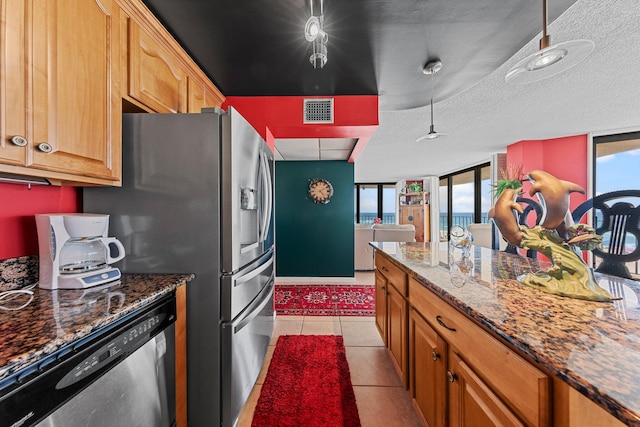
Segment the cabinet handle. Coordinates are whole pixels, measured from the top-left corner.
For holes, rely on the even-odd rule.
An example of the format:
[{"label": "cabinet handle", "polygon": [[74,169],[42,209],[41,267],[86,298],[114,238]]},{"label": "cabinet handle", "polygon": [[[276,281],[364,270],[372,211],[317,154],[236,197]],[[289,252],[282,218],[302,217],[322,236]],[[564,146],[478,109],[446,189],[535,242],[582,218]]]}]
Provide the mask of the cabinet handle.
[{"label": "cabinet handle", "polygon": [[434,361],[436,361],[440,359],[440,355],[435,351],[432,352],[432,357]]},{"label": "cabinet handle", "polygon": [[49,144],[44,142],[39,144],[38,143],[37,147],[39,150],[45,153],[49,153],[53,151],[53,147]]},{"label": "cabinet handle", "polygon": [[447,371],[447,378],[449,382],[453,382],[455,381],[457,377],[456,374],[452,373],[451,371]]},{"label": "cabinet handle", "polygon": [[443,327],[453,332],[457,331],[456,330],[456,328],[452,328],[446,325],[442,320],[441,316],[439,315],[436,316],[436,321]]},{"label": "cabinet handle", "polygon": [[25,137],[18,135],[11,137],[10,141],[15,145],[18,146],[23,147],[27,145],[28,143],[27,139]]},{"label": "cabinet handle", "polygon": [[389,270],[384,266],[382,266],[381,269],[385,272],[389,272]]}]

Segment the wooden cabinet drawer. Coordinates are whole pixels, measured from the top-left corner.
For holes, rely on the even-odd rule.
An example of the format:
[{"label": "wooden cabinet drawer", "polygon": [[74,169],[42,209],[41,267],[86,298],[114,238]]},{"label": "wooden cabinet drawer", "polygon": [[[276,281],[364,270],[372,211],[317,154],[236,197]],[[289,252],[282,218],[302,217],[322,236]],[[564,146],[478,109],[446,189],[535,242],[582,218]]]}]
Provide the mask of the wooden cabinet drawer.
[{"label": "wooden cabinet drawer", "polygon": [[402,295],[406,297],[408,295],[407,276],[405,272],[383,256],[378,252],[376,252],[375,261],[376,269],[385,276],[390,284]]},{"label": "wooden cabinet drawer", "polygon": [[453,349],[493,390],[502,400],[508,404],[525,424],[533,426],[548,426],[550,417],[550,381],[548,377],[478,326],[456,309],[447,303],[414,279],[409,277],[409,302],[449,344]]}]

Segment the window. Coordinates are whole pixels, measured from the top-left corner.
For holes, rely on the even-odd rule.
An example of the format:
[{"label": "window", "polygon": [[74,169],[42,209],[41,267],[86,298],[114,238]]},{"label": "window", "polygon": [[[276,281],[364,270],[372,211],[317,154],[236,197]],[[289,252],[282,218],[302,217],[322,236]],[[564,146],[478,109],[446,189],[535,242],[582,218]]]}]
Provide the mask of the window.
[{"label": "window", "polygon": [[378,217],[378,190],[377,185],[357,185],[357,194],[358,194],[356,206],[356,214],[357,218],[356,222],[360,223],[371,224],[376,217]]},{"label": "window", "polygon": [[381,218],[383,224],[396,224],[396,191],[395,184],[381,184],[355,184],[355,191],[356,197],[355,203],[356,223],[372,224],[375,218]]},{"label": "window", "polygon": [[460,173],[451,176],[452,188],[451,187],[452,211],[451,225],[465,227],[474,222],[475,200],[474,181],[474,170]]},{"label": "window", "polygon": [[640,182],[640,171],[637,166],[640,159],[640,132],[629,133],[598,137],[594,137],[594,156],[595,160],[594,169],[594,194],[596,195],[611,191],[627,189],[635,189],[639,188]]},{"label": "window", "polygon": [[383,184],[382,187],[382,215],[379,217],[382,219],[382,223],[387,224],[396,224],[396,188],[394,184]]},{"label": "window", "polygon": [[439,208],[439,222],[440,240],[448,240],[448,232],[449,228],[448,224],[448,214],[449,210],[448,205],[449,195],[448,197],[449,191],[448,184],[449,180],[448,178],[440,179],[439,186],[439,201],[440,199]]},{"label": "window", "polygon": [[488,212],[492,205],[491,182],[491,168],[489,164],[485,164],[444,176],[440,178],[439,195],[440,199],[440,241],[448,240],[448,232],[451,226],[457,225],[465,227],[472,223],[488,223]]},{"label": "window", "polygon": [[492,206],[493,195],[493,191],[491,185],[491,167],[487,165],[480,168],[480,189],[481,191],[479,196],[480,200],[480,221],[476,222],[485,223],[489,223],[488,213]]},{"label": "window", "polygon": [[[640,189],[640,171],[637,166],[640,159],[640,132],[593,137],[594,147],[593,186],[595,195],[597,195],[617,190]],[[636,236],[627,233],[625,240],[625,253],[631,252],[637,247]],[[626,264],[629,271],[635,274],[640,274],[640,266],[638,262],[633,262]],[[610,233],[603,234],[603,248],[609,244]],[[602,219],[596,210],[595,227],[599,226]],[[629,198],[628,202],[638,205],[638,198]],[[597,264],[600,259],[594,259]]]}]

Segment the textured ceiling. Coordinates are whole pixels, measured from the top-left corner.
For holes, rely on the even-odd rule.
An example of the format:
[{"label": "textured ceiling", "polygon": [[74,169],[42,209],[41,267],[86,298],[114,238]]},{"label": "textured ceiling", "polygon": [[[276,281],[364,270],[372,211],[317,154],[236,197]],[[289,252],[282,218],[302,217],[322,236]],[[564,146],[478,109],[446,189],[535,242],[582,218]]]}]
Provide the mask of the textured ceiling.
[{"label": "textured ceiling", "polygon": [[[220,0],[144,0],[227,96],[348,95],[378,94],[380,98],[379,128],[355,161],[356,182],[387,182],[447,173],[490,160],[491,154],[505,150],[507,145],[524,139],[542,139],[594,132],[614,132],[640,129],[640,0],[549,0],[549,31],[552,43],[586,37],[596,44],[593,54],[574,68],[546,80],[522,86],[504,83],[504,74],[514,64],[539,48],[542,0],[325,0],[326,30],[329,34],[329,61],[323,70],[314,70],[308,62],[309,47],[300,34],[309,11],[309,0],[241,0],[232,2]],[[415,143],[415,139],[429,131],[430,78],[420,72],[425,62],[435,57],[442,59],[444,67],[435,77],[434,114],[435,130],[449,134],[447,138]]]},{"label": "textured ceiling", "polygon": [[552,43],[584,38],[595,41],[595,50],[587,59],[563,73],[539,82],[526,85],[515,85],[504,82],[504,75],[511,66],[537,49],[539,35],[492,73],[464,92],[434,105],[434,121],[436,130],[449,136],[417,144],[414,140],[429,130],[429,106],[405,111],[380,111],[380,127],[355,162],[356,182],[394,182],[400,179],[444,174],[490,160],[492,153],[505,151],[507,145],[526,139],[545,139],[587,133],[614,133],[640,129],[640,2],[636,0],[603,1],[599,0],[580,0],[549,26]]}]

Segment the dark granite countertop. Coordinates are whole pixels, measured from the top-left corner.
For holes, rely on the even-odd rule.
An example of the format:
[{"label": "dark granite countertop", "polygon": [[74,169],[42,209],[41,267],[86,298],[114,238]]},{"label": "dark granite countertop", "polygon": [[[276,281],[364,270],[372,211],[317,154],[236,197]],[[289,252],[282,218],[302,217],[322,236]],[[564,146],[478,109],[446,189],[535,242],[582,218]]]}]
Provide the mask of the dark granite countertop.
[{"label": "dark granite countertop", "polygon": [[[621,299],[614,302],[593,302],[551,295],[516,282],[515,277],[527,271],[533,271],[549,266],[532,259],[473,246],[470,258],[473,263],[470,276],[462,273],[467,269],[449,265],[446,243],[411,243],[377,242],[370,245],[386,254],[413,277],[495,335],[499,337],[546,372],[559,378],[598,404],[627,425],[640,424],[640,282],[596,274],[599,285]],[[454,253],[454,261],[460,260],[460,252]]]},{"label": "dark granite countertop", "polygon": [[[112,323],[122,317],[134,312],[172,292],[179,286],[191,280],[192,276],[187,274],[123,274],[119,281],[82,290],[63,290],[51,291],[34,287],[33,292],[33,299],[23,308],[16,310],[0,309],[0,380],[38,361],[48,355],[99,329]],[[25,287],[29,281],[21,258],[12,264],[3,263],[0,269],[0,290]],[[28,302],[30,297],[25,295],[9,302],[2,301],[4,307],[14,308]],[[6,283],[11,277],[20,281],[20,286],[11,286]]]}]

